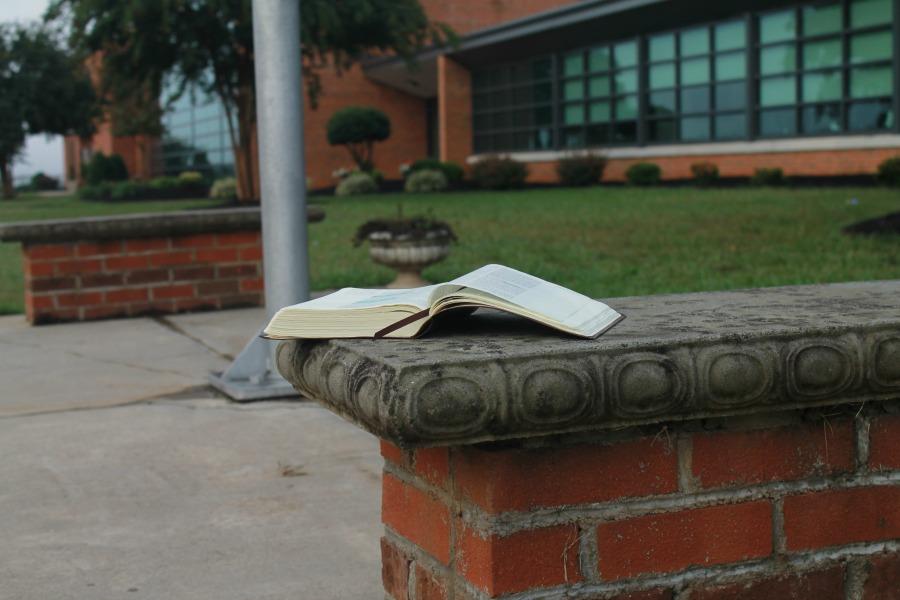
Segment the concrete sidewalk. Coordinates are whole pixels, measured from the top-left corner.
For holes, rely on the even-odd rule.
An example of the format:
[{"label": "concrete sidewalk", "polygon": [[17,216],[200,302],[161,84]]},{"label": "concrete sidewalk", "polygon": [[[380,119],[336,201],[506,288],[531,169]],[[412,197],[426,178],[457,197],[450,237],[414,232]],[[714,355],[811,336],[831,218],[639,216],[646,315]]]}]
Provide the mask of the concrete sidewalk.
[{"label": "concrete sidewalk", "polygon": [[215,396],[204,384],[209,370],[222,370],[263,322],[263,310],[251,309],[170,317],[60,325],[30,328],[21,316],[0,317],[0,532],[0,599],[214,598],[219,599],[358,599],[380,597],[379,505],[381,461],[376,440],[312,403],[291,400],[238,405]]}]

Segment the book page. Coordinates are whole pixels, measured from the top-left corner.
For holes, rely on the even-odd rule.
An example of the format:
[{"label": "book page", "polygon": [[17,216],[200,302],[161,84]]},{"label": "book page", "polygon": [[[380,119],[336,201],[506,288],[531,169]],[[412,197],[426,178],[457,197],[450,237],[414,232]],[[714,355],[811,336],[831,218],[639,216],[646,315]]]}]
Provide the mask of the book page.
[{"label": "book page", "polygon": [[568,289],[533,276],[501,265],[487,265],[448,283],[452,285],[468,287],[500,298],[538,315],[547,317],[571,329],[590,335],[602,330],[622,317],[618,312],[600,302]]},{"label": "book page", "polygon": [[430,306],[429,300],[431,292],[438,286],[433,285],[418,288],[404,289],[376,289],[344,288],[328,295],[306,302],[295,305],[293,307],[312,310],[332,310],[365,309],[399,305],[408,305],[417,307],[423,310]]}]

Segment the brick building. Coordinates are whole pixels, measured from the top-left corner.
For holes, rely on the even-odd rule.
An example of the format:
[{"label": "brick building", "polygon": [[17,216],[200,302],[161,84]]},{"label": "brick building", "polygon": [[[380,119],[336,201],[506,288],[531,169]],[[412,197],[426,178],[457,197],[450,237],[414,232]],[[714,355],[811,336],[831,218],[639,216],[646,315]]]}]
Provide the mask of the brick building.
[{"label": "brick building", "polygon": [[[533,181],[555,180],[554,163],[561,156],[587,150],[603,152],[611,160],[606,177],[620,180],[629,164],[643,159],[659,163],[668,179],[689,178],[691,163],[714,161],[724,177],[749,175],[758,167],[781,166],[788,175],[827,176],[873,173],[880,161],[900,151],[898,48],[897,0],[844,0],[824,3],[746,0],[710,5],[688,0],[454,0],[421,0],[431,18],[451,25],[462,37],[453,49],[423,51],[413,72],[399,58],[373,58],[340,75],[323,70],[323,93],[317,109],[305,108],[307,170],[315,188],[333,184],[332,171],[351,164],[343,148],[329,146],[325,140],[326,120],[340,107],[359,104],[378,106],[391,117],[393,136],[376,148],[376,166],[390,178],[399,177],[398,166],[429,155],[468,164],[485,155],[502,153],[530,163]],[[167,134],[153,168],[135,174],[196,167],[228,172],[231,160],[222,118],[208,102],[178,108],[167,120]],[[91,142],[66,142],[67,173],[88,147],[124,153],[127,164],[147,164],[140,144],[107,140],[102,130]]]}]

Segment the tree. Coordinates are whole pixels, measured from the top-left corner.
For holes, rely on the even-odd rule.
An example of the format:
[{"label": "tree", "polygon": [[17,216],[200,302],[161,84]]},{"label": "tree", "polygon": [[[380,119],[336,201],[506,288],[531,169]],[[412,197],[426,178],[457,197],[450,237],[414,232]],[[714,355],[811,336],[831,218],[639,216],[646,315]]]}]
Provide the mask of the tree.
[{"label": "tree", "polygon": [[14,195],[12,164],[23,148],[27,136],[40,133],[89,135],[93,130],[93,120],[98,114],[95,94],[82,62],[68,55],[49,31],[42,27],[0,24],[0,172],[4,199]]},{"label": "tree", "polygon": [[369,107],[346,107],[335,112],[327,123],[327,138],[330,145],[344,145],[357,165],[360,171],[371,171],[373,167],[372,155],[374,142],[386,140],[390,135],[390,121],[385,113],[377,109]]},{"label": "tree", "polygon": [[[101,93],[115,105],[126,106],[133,110],[144,105],[151,113],[159,108],[146,98],[161,98],[164,86],[175,91],[162,101],[167,105],[193,86],[218,98],[224,107],[234,154],[240,199],[258,198],[258,178],[253,159],[255,140],[255,104],[251,0],[53,0],[46,18],[64,23],[71,32],[71,44],[89,53],[102,53]],[[319,69],[329,66],[342,70],[367,53],[395,53],[411,60],[415,53],[428,44],[442,44],[455,38],[449,27],[429,22],[418,0],[303,0],[301,6],[301,35],[306,87],[312,104],[320,91]]]}]

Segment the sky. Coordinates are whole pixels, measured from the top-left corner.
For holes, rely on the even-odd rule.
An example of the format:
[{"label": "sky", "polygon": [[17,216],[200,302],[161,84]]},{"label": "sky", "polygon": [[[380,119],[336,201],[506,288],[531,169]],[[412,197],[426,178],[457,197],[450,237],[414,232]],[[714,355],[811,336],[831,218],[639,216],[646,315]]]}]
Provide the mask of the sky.
[{"label": "sky", "polygon": [[[28,137],[23,156],[14,167],[13,172],[15,180],[24,179],[39,171],[55,177],[61,177],[63,173],[63,145],[61,136],[50,136],[38,135]],[[0,22],[38,20],[49,5],[49,0],[0,0]]]}]

